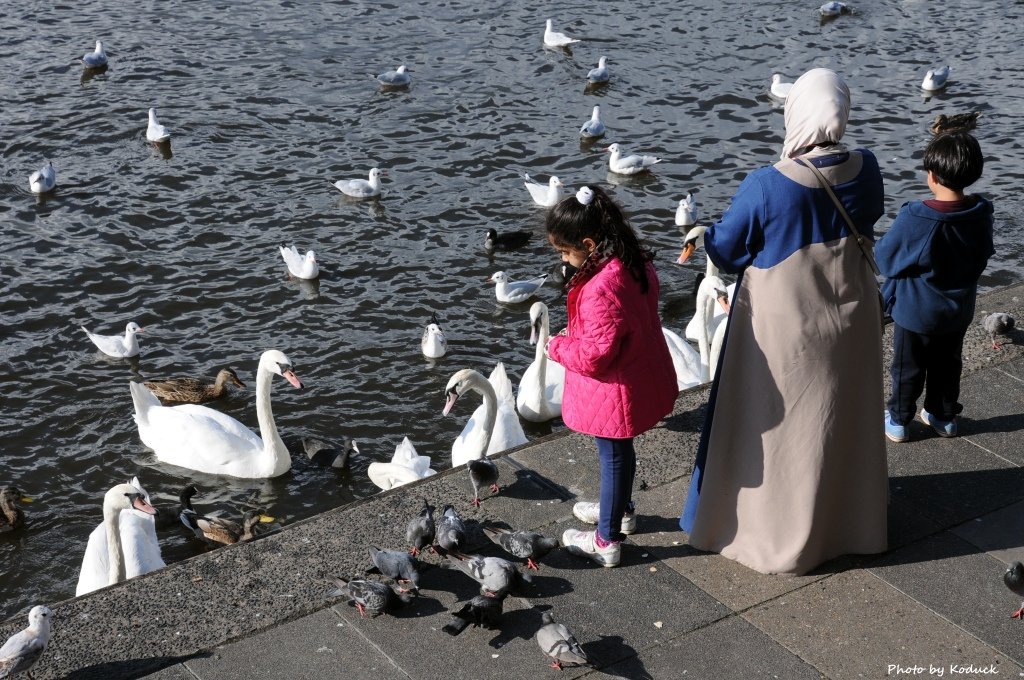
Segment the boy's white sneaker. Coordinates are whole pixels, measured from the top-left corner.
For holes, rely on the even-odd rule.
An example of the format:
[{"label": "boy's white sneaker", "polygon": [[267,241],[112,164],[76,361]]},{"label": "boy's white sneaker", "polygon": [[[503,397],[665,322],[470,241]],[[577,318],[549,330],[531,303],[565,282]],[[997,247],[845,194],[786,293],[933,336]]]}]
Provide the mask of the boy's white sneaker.
[{"label": "boy's white sneaker", "polygon": [[[599,523],[600,509],[598,502],[581,502],[576,503],[573,508],[573,513],[576,518],[585,523],[595,525]],[[621,533],[629,535],[636,531],[636,518],[635,513],[626,513],[622,519],[620,529]]]},{"label": "boy's white sneaker", "polygon": [[568,529],[563,532],[562,539],[562,545],[573,554],[589,558],[604,567],[614,567],[619,564],[621,555],[621,542],[611,542],[603,548],[596,546],[596,530],[588,531],[581,531],[574,529]]}]

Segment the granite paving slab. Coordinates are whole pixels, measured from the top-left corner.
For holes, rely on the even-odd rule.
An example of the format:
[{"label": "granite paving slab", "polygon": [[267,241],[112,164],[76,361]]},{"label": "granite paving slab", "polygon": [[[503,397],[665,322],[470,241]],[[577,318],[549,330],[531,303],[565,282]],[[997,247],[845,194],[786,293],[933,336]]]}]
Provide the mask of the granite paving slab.
[{"label": "granite paving slab", "polygon": [[962,437],[982,448],[1017,464],[1024,464],[1024,448],[1021,444],[1024,427],[1024,382],[1003,370],[996,369],[965,377],[961,383],[960,401],[965,407],[959,419],[959,432]]},{"label": "granite paving slab", "polygon": [[1019,502],[951,528],[952,533],[988,553],[993,557],[1007,564],[1017,561],[1024,561],[1024,506],[1024,502]]},{"label": "granite paving slab", "polygon": [[197,680],[196,676],[192,673],[182,664],[177,664],[157,672],[144,676],[150,680]]},{"label": "granite paving slab", "polygon": [[[944,677],[953,676],[948,666],[972,664],[981,668],[995,667],[999,677],[1016,677],[1024,669],[1009,658],[867,571],[854,570],[827,578],[746,611],[742,617],[831,679],[938,676],[929,673],[930,667],[944,668]],[[991,676],[961,674],[954,676],[978,678]],[[914,674],[904,669],[922,668]]]}]

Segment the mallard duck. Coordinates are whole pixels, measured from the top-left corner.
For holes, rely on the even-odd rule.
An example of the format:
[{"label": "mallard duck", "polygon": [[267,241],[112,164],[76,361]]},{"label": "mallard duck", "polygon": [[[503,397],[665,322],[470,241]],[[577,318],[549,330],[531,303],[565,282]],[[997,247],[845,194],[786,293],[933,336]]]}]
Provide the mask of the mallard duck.
[{"label": "mallard duck", "polygon": [[17,506],[18,501],[26,503],[32,502],[32,499],[24,495],[24,493],[15,487],[5,487],[0,490],[0,533],[6,533],[22,527],[25,522],[25,518],[23,510]]},{"label": "mallard duck", "polygon": [[220,398],[228,394],[226,385],[229,381],[234,385],[241,388],[247,387],[230,367],[219,370],[213,385],[196,378],[181,378],[144,382],[145,386],[164,404],[173,403],[191,403],[196,404]]},{"label": "mallard duck", "polygon": [[934,134],[938,134],[955,131],[965,131],[974,129],[981,112],[970,112],[968,113],[954,114],[950,116],[943,114],[937,115],[930,129]]},{"label": "mallard duck", "polygon": [[241,526],[236,522],[218,517],[209,517],[198,514],[192,506],[191,499],[199,490],[193,485],[185,486],[179,496],[180,503],[179,516],[184,526],[193,531],[197,537],[211,544],[223,544],[227,545],[250,540],[254,537],[253,529],[258,522],[273,522],[274,518],[266,515],[262,509],[251,510],[246,512]]}]

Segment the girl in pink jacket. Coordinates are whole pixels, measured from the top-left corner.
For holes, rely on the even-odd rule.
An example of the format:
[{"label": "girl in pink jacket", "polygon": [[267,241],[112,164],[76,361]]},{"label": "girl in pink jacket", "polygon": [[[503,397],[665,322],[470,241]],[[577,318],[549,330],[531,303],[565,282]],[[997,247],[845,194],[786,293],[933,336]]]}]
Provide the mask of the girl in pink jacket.
[{"label": "girl in pink jacket", "polygon": [[675,374],[658,313],[659,283],[651,262],[653,255],[641,244],[620,207],[598,187],[584,187],[552,208],[545,221],[550,242],[564,261],[580,269],[567,285],[568,328],[548,341],[547,355],[567,369],[561,417],[570,429],[595,436],[601,467],[600,503],[579,502],[573,507],[576,518],[597,526],[596,531],[565,530],[561,541],[570,551],[590,558],[608,568],[619,564],[622,535],[635,532],[636,520],[631,496],[636,464],[632,438],[649,429],[672,410],[678,392]]}]

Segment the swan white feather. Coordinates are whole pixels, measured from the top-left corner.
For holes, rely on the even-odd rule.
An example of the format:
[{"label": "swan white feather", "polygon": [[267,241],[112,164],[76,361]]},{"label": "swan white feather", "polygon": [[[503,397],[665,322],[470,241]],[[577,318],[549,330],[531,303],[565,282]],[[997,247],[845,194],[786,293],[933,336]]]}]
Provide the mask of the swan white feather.
[{"label": "swan white feather", "polygon": [[483,404],[475,410],[452,446],[452,467],[463,465],[469,461],[527,443],[527,439],[516,413],[511,384],[503,364],[499,361],[488,379],[474,369],[462,369],[453,375],[446,386],[446,403],[443,414],[447,415],[459,397],[470,389],[483,395]]},{"label": "swan white feather", "polygon": [[530,309],[531,335],[530,342],[536,344],[534,361],[525,370],[521,379],[516,400],[516,406],[520,416],[526,420],[533,422],[545,422],[561,416],[565,376],[565,368],[547,357],[545,348],[550,332],[548,307],[542,302],[535,302]]},{"label": "swan white feather", "polygon": [[383,490],[387,490],[436,474],[436,471],[430,468],[431,459],[427,456],[420,456],[409,439],[405,437],[397,447],[390,463],[374,462],[368,466],[367,473],[372,483]]}]

